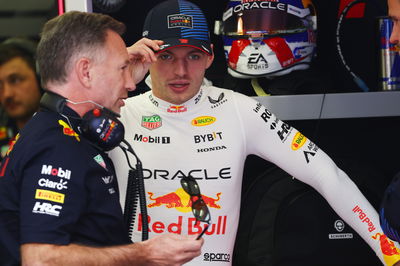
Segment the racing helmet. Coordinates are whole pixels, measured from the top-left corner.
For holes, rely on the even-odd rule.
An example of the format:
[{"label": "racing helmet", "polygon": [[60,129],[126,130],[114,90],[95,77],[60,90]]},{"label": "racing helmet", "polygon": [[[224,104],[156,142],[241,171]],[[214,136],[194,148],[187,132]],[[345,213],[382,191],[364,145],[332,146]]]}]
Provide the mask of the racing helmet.
[{"label": "racing helmet", "polygon": [[294,70],[307,69],[315,53],[316,47],[316,38],[317,20],[314,6],[310,0],[230,0],[223,14],[220,30],[222,34],[224,48],[228,69],[228,73],[234,77],[241,78],[270,77],[285,75]]}]

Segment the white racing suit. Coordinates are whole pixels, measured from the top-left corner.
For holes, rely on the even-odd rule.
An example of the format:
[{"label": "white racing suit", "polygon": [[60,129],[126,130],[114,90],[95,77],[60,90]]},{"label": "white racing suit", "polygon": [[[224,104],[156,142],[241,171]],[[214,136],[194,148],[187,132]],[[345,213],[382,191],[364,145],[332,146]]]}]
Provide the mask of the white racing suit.
[{"label": "white racing suit", "polygon": [[[243,169],[246,157],[252,153],[275,164],[294,177],[312,186],[323,196],[337,213],[347,223],[361,236],[376,253],[382,262],[393,264],[394,258],[391,253],[398,253],[392,242],[387,241],[380,228],[378,214],[347,175],[314,143],[294,128],[280,120],[266,108],[252,98],[229,90],[203,85],[198,93],[190,100],[179,106],[172,105],[155,97],[150,91],[138,96],[129,98],[122,110],[122,121],[125,127],[125,138],[131,145],[143,163],[149,222],[150,238],[158,234],[173,233],[188,235],[197,235],[206,224],[197,224],[191,209],[190,197],[181,187],[180,180],[182,176],[193,176],[197,181],[204,199],[210,211],[212,224],[203,237],[205,241],[201,255],[186,265],[230,265],[239,218]],[[119,148],[113,150],[110,155],[115,165],[120,189],[122,208],[124,204],[127,183],[128,167],[125,156]],[[140,241],[142,226],[140,219],[136,216],[132,241]],[[131,164],[134,165],[135,159],[131,157]]]}]

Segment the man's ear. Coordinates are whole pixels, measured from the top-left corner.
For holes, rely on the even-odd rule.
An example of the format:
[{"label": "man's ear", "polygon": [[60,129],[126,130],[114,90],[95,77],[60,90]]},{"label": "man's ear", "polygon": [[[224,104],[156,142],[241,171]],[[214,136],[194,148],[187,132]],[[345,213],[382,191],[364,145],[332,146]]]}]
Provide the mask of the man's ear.
[{"label": "man's ear", "polygon": [[75,64],[75,72],[80,83],[86,87],[89,87],[92,79],[90,70],[91,66],[91,61],[89,58],[83,57],[82,56]]},{"label": "man's ear", "polygon": [[207,57],[207,62],[206,69],[208,69],[211,65],[214,59],[214,53],[213,49],[214,47],[212,43],[211,46],[212,53],[211,55],[207,55],[208,59]]}]

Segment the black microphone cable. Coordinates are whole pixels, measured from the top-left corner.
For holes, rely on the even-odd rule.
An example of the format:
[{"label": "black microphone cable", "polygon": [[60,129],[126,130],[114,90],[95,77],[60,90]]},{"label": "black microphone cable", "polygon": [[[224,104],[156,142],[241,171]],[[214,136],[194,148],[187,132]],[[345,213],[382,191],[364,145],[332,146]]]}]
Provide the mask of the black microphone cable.
[{"label": "black microphone cable", "polygon": [[[369,91],[369,89],[366,83],[358,76],[352,71],[350,67],[347,63],[344,57],[341,46],[340,35],[340,31],[344,17],[346,16],[351,7],[355,5],[360,3],[367,2],[366,0],[355,0],[353,1],[348,3],[342,11],[339,17],[336,29],[336,45],[339,56],[342,63],[346,69],[351,75],[353,77],[353,81],[365,92]],[[379,9],[383,10],[381,6],[375,1],[373,1]]]},{"label": "black microphone cable", "polygon": [[[125,147],[120,144],[119,146],[125,154],[130,170],[129,170],[125,204],[124,209],[124,220],[129,232],[129,236],[131,239],[132,235],[134,226],[134,222],[137,206],[137,200],[139,198],[142,223],[142,241],[148,240],[148,221],[147,206],[145,194],[143,171],[142,163],[139,158],[136,154],[131,146],[125,139],[120,142],[127,146]],[[127,152],[129,152],[135,157],[136,161],[136,170],[131,164]]]},{"label": "black microphone cable", "polygon": [[365,2],[360,0],[356,0],[348,3],[343,10],[340,15],[338,21],[336,29],[336,45],[338,53],[342,63],[346,69],[351,75],[353,77],[353,81],[365,92],[369,91],[369,89],[365,82],[351,70],[351,69],[344,58],[341,47],[340,38],[340,31],[343,19],[347,14],[351,7],[358,3]]}]

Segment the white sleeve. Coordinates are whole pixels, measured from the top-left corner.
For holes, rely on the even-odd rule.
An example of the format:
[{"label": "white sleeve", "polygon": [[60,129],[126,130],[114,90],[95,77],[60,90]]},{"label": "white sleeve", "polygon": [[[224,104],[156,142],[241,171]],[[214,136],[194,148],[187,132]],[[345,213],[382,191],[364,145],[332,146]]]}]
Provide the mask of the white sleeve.
[{"label": "white sleeve", "polygon": [[297,179],[308,184],[318,191],[327,201],[337,214],[351,226],[368,244],[375,252],[382,262],[390,265],[399,260],[399,253],[393,242],[387,239],[380,226],[378,213],[362,194],[358,188],[352,181],[332,160],[327,154],[305,136],[289,125],[280,120],[266,108],[251,98],[238,95],[237,106],[238,113],[245,132],[248,154],[255,154],[273,163]]},{"label": "white sleeve", "polygon": [[[108,153],[109,156],[112,160],[114,165],[117,178],[118,185],[120,198],[120,202],[122,209],[123,211],[125,206],[126,191],[127,187],[129,170],[130,170],[126,157],[124,153],[120,147],[116,147]],[[136,162],[136,161],[129,153],[128,155],[130,158],[130,162]]]}]

